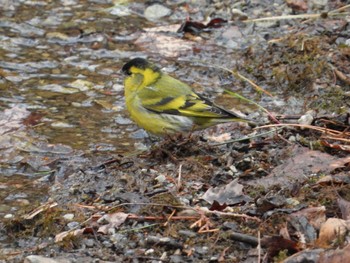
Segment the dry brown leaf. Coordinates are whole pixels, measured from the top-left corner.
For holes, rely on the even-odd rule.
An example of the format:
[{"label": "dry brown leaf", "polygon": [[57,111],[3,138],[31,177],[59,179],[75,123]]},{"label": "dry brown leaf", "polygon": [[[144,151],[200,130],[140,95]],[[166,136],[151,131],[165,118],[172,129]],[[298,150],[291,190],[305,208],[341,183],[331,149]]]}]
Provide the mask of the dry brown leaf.
[{"label": "dry brown leaf", "polygon": [[59,204],[55,202],[49,202],[47,203],[46,203],[37,208],[33,211],[28,214],[27,214],[22,217],[27,220],[34,218],[37,215],[47,210],[57,206]]},{"label": "dry brown leaf", "polygon": [[312,226],[316,229],[320,229],[322,224],[324,224],[326,221],[326,216],[325,211],[326,213],[326,208],[323,206],[319,206],[321,207],[314,207],[306,208],[296,212],[292,213],[291,216],[298,216],[296,217],[304,216]]},{"label": "dry brown leaf", "polygon": [[328,251],[324,253],[321,253],[320,258],[318,261],[318,263],[337,263],[341,262],[344,263],[349,262],[350,256],[350,245],[348,245],[342,249],[332,250]]},{"label": "dry brown leaf", "polygon": [[107,234],[109,229],[112,228],[117,228],[122,224],[123,224],[129,215],[130,214],[127,214],[122,212],[119,212],[111,214],[107,214],[102,218],[105,220],[109,223],[100,227],[97,232],[99,233],[106,234]]},{"label": "dry brown leaf", "polygon": [[319,173],[329,173],[335,169],[341,167],[350,162],[350,156],[342,158],[318,151],[311,150],[305,147],[298,146],[294,146],[286,150],[291,151],[290,157],[284,161],[281,165],[275,167],[269,175],[263,178],[250,182],[251,185],[260,185],[266,188],[275,185],[285,186],[292,189],[296,181],[302,182],[311,176],[313,176]]},{"label": "dry brown leaf", "polygon": [[208,202],[208,203],[213,204],[214,201],[216,201],[221,205],[225,204],[227,205],[231,205],[239,203],[243,201],[248,201],[248,197],[244,195],[242,191],[243,187],[244,186],[238,183],[238,179],[235,179],[226,185],[222,186],[214,187],[209,188],[203,195],[201,198]]},{"label": "dry brown leaf", "polygon": [[55,236],[55,243],[63,241],[64,238],[68,236],[70,237],[74,236],[75,237],[79,236],[83,234],[85,230],[85,228],[83,229],[78,229],[66,231],[60,233]]},{"label": "dry brown leaf", "polygon": [[336,238],[343,237],[350,228],[350,223],[349,219],[348,221],[342,219],[334,218],[329,218],[321,227],[318,240],[317,239],[317,244],[323,247],[327,247],[330,243],[336,239]]}]

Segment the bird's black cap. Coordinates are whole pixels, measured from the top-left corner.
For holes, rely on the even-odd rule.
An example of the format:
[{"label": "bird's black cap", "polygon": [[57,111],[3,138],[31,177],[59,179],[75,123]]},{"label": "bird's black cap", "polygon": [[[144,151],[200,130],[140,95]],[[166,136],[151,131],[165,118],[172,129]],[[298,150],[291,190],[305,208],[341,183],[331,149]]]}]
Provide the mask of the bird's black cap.
[{"label": "bird's black cap", "polygon": [[127,75],[131,75],[130,69],[133,67],[139,68],[145,70],[143,69],[149,68],[153,69],[155,71],[159,71],[159,68],[153,64],[142,58],[134,58],[125,64],[122,68],[122,72]]}]

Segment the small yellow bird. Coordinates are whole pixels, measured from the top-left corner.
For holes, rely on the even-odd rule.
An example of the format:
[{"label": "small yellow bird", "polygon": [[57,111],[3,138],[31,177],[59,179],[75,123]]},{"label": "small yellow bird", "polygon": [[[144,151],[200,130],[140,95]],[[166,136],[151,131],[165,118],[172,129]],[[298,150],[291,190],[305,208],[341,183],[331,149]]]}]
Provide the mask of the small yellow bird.
[{"label": "small yellow bird", "polygon": [[125,91],[126,106],[133,120],[141,127],[152,134],[160,136],[180,132],[186,132],[194,130],[203,129],[216,124],[227,122],[238,121],[246,122],[248,121],[231,112],[217,106],[202,96],[197,94],[186,84],[164,73],[155,65],[142,58],[135,58],[126,63],[123,67],[122,70],[126,77],[124,81]]}]

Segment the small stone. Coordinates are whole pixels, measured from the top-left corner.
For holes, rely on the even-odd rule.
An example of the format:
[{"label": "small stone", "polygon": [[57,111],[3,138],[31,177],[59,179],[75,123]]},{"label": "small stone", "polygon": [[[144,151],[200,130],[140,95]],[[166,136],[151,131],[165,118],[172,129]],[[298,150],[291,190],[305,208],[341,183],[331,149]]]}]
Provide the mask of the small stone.
[{"label": "small stone", "polygon": [[234,20],[246,20],[248,17],[248,15],[240,10],[235,8],[234,8],[232,9],[231,10],[232,15],[233,19]]},{"label": "small stone", "polygon": [[321,8],[323,8],[327,5],[328,1],[329,0],[312,0],[312,4],[316,7]]},{"label": "small stone", "polygon": [[74,126],[74,125],[64,122],[53,122],[52,124],[51,122],[51,127],[58,128],[73,128]]},{"label": "small stone", "polygon": [[345,41],[345,45],[350,46],[350,38]]},{"label": "small stone", "polygon": [[102,242],[103,246],[104,246],[108,248],[110,248],[114,245],[110,242],[108,241],[104,241]]},{"label": "small stone", "polygon": [[244,162],[249,163],[252,161],[250,157],[245,157],[243,160]]},{"label": "small stone", "polygon": [[53,259],[37,255],[31,255],[27,257],[26,257],[24,261],[24,263],[57,263],[57,261]]},{"label": "small stone", "polygon": [[4,219],[10,219],[14,218],[14,215],[12,214],[6,214],[4,217]]},{"label": "small stone", "polygon": [[92,239],[86,239],[84,242],[86,246],[91,248],[92,247],[95,245],[95,241]]},{"label": "small stone", "polygon": [[236,223],[227,221],[228,222],[224,222],[223,225],[223,227],[226,229],[234,230],[238,230],[238,225]]},{"label": "small stone", "polygon": [[313,122],[315,114],[316,114],[313,110],[309,110],[311,111],[308,111],[302,116],[298,119],[298,123],[304,125],[309,125]]},{"label": "small stone", "polygon": [[116,92],[122,92],[124,90],[124,86],[120,84],[114,84],[112,87],[112,89]]},{"label": "small stone", "polygon": [[238,172],[237,168],[233,165],[232,164],[229,168],[231,172],[232,171],[233,173],[237,173]]},{"label": "small stone", "polygon": [[296,138],[293,134],[292,136],[290,136],[288,140],[292,142],[296,142]]},{"label": "small stone", "polygon": [[162,174],[158,176],[155,178],[159,183],[162,183],[166,181],[166,179],[165,175]]},{"label": "small stone", "polygon": [[69,223],[68,222],[67,226],[70,230],[73,229],[79,228],[80,226],[80,224],[78,222],[74,221]]},{"label": "small stone", "polygon": [[109,223],[108,219],[107,221],[108,215],[103,215],[102,217],[97,220],[97,223],[101,225],[108,224]]},{"label": "small stone", "polygon": [[295,207],[296,206],[300,204],[300,203],[297,199],[293,198],[287,198],[286,201],[287,204]]},{"label": "small stone", "polygon": [[147,255],[151,255],[155,252],[154,249],[151,248],[151,249],[146,250],[144,254]]},{"label": "small stone", "polygon": [[13,200],[27,198],[28,196],[27,194],[23,193],[19,193],[15,194],[9,194],[4,200],[8,201],[12,201]]},{"label": "small stone", "polygon": [[171,10],[168,8],[162,5],[158,4],[154,4],[146,8],[146,9],[144,12],[144,16],[149,20],[156,20],[163,17],[167,16],[171,14]]},{"label": "small stone", "polygon": [[67,221],[69,221],[73,220],[74,216],[74,214],[73,213],[69,213],[64,215],[63,214],[63,218]]},{"label": "small stone", "polygon": [[93,83],[86,80],[84,80],[78,79],[68,85],[71,87],[77,89],[80,91],[86,91],[91,89],[95,86],[94,85]]},{"label": "small stone", "polygon": [[195,237],[197,234],[195,232],[187,230],[179,230],[179,231],[178,233],[183,236],[188,237]]},{"label": "small stone", "polygon": [[201,247],[195,247],[196,252],[201,255],[207,254],[209,250],[209,247],[205,246]]},{"label": "small stone", "polygon": [[115,234],[111,236],[110,235],[110,240],[115,244],[125,244],[125,243],[127,240],[125,235],[118,233]]}]

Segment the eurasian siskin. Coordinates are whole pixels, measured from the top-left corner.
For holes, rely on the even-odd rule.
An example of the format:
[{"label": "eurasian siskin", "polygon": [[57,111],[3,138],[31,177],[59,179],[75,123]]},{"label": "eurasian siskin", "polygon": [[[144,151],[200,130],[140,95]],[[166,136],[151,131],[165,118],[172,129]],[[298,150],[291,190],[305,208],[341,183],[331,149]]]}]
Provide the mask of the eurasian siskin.
[{"label": "eurasian siskin", "polygon": [[224,122],[241,121],[245,122],[247,121],[234,113],[217,106],[207,99],[196,93],[186,84],[164,73],[155,65],[142,58],[135,58],[126,63],[123,67],[122,70],[126,77],[124,81],[126,106],[132,119],[141,127],[153,134],[160,136],[180,132],[186,132],[201,129]]}]

